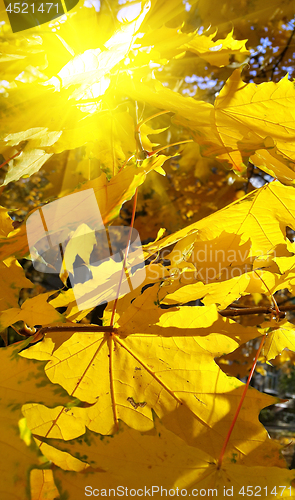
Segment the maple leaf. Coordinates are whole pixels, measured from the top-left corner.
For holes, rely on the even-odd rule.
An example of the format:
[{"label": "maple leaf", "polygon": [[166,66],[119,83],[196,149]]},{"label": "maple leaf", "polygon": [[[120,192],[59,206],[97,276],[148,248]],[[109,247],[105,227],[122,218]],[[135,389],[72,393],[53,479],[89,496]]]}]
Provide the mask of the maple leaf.
[{"label": "maple leaf", "polygon": [[0,278],[1,287],[0,298],[0,310],[4,311],[9,308],[14,308],[18,306],[19,294],[21,288],[32,288],[33,286],[32,282],[25,277],[25,273],[23,269],[15,258],[10,257],[1,262],[0,263],[0,271],[1,269]]},{"label": "maple leaf", "polygon": [[185,48],[197,54],[213,65],[220,66],[226,66],[229,62],[229,55],[235,54],[248,55],[249,53],[245,46],[246,40],[235,40],[233,37],[233,30],[229,33],[228,33],[225,39],[219,39],[213,42],[213,38],[216,36],[217,32],[207,35],[203,34],[195,37],[185,44]]},{"label": "maple leaf", "polygon": [[[188,284],[183,284],[164,299],[169,303],[182,303],[208,295],[204,303],[218,303],[225,307],[245,293],[266,292],[263,282],[257,277],[257,273],[263,275],[273,293],[280,289],[292,286],[293,274],[293,261],[288,263],[289,274],[283,274],[286,268],[281,267],[281,277],[277,266],[276,273],[268,273],[268,266],[267,257],[274,249],[278,249],[278,255],[274,260],[278,260],[278,265],[283,266],[284,259],[289,257],[279,257],[281,251],[286,252],[285,226],[294,227],[294,214],[290,202],[294,195],[292,187],[288,187],[278,183],[273,183],[261,188],[223,209],[174,234],[146,246],[147,255],[176,243],[172,251],[167,256],[171,261],[172,267],[177,268],[191,263],[195,266]],[[223,256],[221,261],[217,253],[220,248]],[[206,273],[206,268],[213,270],[213,275]],[[203,272],[198,280],[198,268]],[[264,266],[267,271],[260,271]],[[235,268],[237,272],[237,278],[234,274]]]},{"label": "maple leaf", "polygon": [[54,483],[53,474],[51,470],[43,470],[33,469],[30,474],[30,486],[31,500],[40,500],[38,499],[54,500],[58,497],[59,493]]},{"label": "maple leaf", "polygon": [[5,308],[7,309],[0,314],[0,328],[3,329],[19,321],[22,321],[29,326],[33,327],[36,325],[43,325],[64,321],[64,317],[55,310],[47,301],[52,292],[45,294],[41,294],[35,297],[26,300],[20,308]]},{"label": "maple leaf", "polygon": [[19,347],[12,346],[0,349],[1,393],[1,426],[2,430],[1,447],[1,469],[6,479],[1,482],[0,490],[2,498],[22,500],[28,496],[27,474],[32,467],[41,467],[41,457],[33,443],[29,446],[21,439],[18,424],[22,417],[21,407],[26,401],[33,400],[53,405],[60,403],[65,400],[61,390],[57,391],[53,385],[49,384],[41,364],[31,360],[24,359],[18,355]]},{"label": "maple leaf", "polygon": [[13,225],[13,221],[9,215],[7,210],[4,207],[0,206],[0,218],[1,222],[0,229],[0,237],[2,238],[7,236],[14,229]]},{"label": "maple leaf", "polygon": [[[201,280],[196,283],[185,285],[177,290],[169,294],[163,299],[163,303],[168,304],[174,304],[185,303],[194,300],[201,299],[205,305],[218,304],[219,309],[224,309],[244,295],[257,293],[272,294],[287,287],[293,290],[294,280],[294,269],[284,275],[280,275],[263,270],[249,272],[244,269],[244,273],[232,278],[224,277],[224,281],[215,281],[204,284]],[[240,271],[237,266],[234,271]],[[188,281],[193,281],[193,277]]]},{"label": "maple leaf", "polygon": [[[104,44],[104,51],[99,48],[89,49],[68,61],[56,75],[44,82],[28,81],[20,88],[15,88],[11,91],[9,105],[4,100],[2,114],[2,124],[0,116],[0,125],[1,135],[0,152],[5,154],[5,158],[11,158],[15,152],[11,146],[18,146],[22,152],[16,159],[12,159],[9,163],[9,170],[4,181],[4,185],[38,171],[54,152],[58,152],[75,147],[94,140],[94,154],[100,156],[101,152],[109,149],[112,138],[105,140],[106,133],[105,129],[98,133],[88,133],[94,126],[90,116],[82,126],[77,125],[79,121],[86,118],[80,114],[101,111],[105,112],[107,108],[98,103],[97,99],[105,93],[110,83],[111,72],[128,54],[134,45],[135,35],[149,10],[151,5],[147,2],[143,7],[141,14],[132,23],[124,23]],[[122,117],[125,121],[132,118],[123,114],[115,120],[110,112],[110,129],[117,145],[111,155],[108,152],[104,162],[108,168],[109,158],[116,161],[126,158],[121,148]],[[30,108],[28,128],[24,129],[19,116],[19,107],[26,108],[29,102]],[[40,114],[40,109],[44,108],[49,98],[51,99],[55,118]],[[65,116],[64,112],[65,103],[68,99],[78,101]],[[6,114],[10,115],[9,127],[14,133],[7,133]],[[125,138],[125,147],[132,146],[132,153],[134,140]],[[99,121],[95,125],[100,129],[105,118]],[[68,52],[72,52],[67,43],[61,38],[63,44],[67,47]],[[73,136],[73,123],[78,127]],[[52,33],[51,41],[57,36]],[[82,101],[82,106],[77,104]],[[51,150],[54,143],[55,149]]]},{"label": "maple leaf", "polygon": [[154,76],[148,80],[136,74],[131,77],[126,73],[120,73],[117,78],[118,84],[117,90],[119,94],[127,95],[136,100],[148,103],[152,106],[173,112],[186,119],[185,124],[189,121],[194,121],[195,126],[200,128],[200,132],[203,136],[208,129],[208,135],[210,135],[209,129],[211,126],[210,121],[210,117],[213,107],[209,103],[184,96],[167,88],[158,80]]},{"label": "maple leaf", "polygon": [[[294,86],[287,78],[259,85],[243,83],[240,70],[230,74],[233,67],[241,66],[248,54],[245,43],[247,37],[252,60],[259,42],[286,47],[274,60],[271,75],[278,79],[287,63],[281,64],[289,45],[288,15],[295,11],[292,2],[254,0],[253,4],[226,1],[220,10],[215,2],[193,1],[185,7],[182,0],[158,1],[145,4],[134,21],[119,23],[119,11],[110,16],[109,5],[102,2],[100,12],[79,5],[64,18],[22,34],[13,34],[6,24],[1,23],[0,61],[3,77],[1,84],[0,151],[3,156],[3,194],[10,211],[19,210],[20,218],[35,216],[29,210],[58,197],[93,189],[104,224],[138,226],[149,243],[145,246],[146,276],[140,288],[123,295],[116,283],[125,284],[117,265],[93,266],[91,255],[101,251],[83,218],[67,242],[63,258],[66,269],[59,275],[66,286],[68,274],[73,273],[77,255],[85,261],[97,291],[89,301],[84,283],[77,284],[88,308],[80,312],[73,289],[45,293],[35,286],[34,295],[19,306],[19,289],[33,286],[16,260],[29,255],[25,223],[15,230],[5,208],[0,208],[0,238],[1,328],[20,320],[41,330],[14,349],[0,350],[2,374],[4,449],[1,462],[5,474],[10,469],[17,471],[3,494],[15,498],[28,489],[27,476],[31,473],[31,500],[82,497],[87,485],[141,487],[143,482],[186,489],[215,488],[218,495],[224,496],[224,488],[234,488],[234,497],[254,487],[268,488],[266,496],[295,498],[293,472],[288,471],[276,442],[271,440],[258,418],[260,409],[279,401],[250,388],[235,377],[235,370],[225,362],[239,361],[248,341],[262,337],[255,358],[254,349],[247,354],[253,358],[268,362],[287,348],[294,349],[293,326],[286,321],[266,320],[257,328],[253,316],[244,326],[218,313],[245,294],[258,305],[277,290],[294,291],[295,248],[291,235],[294,225]],[[222,171],[222,164],[241,172],[248,160],[278,180],[241,197],[255,182],[249,177],[246,189],[242,178]],[[116,292],[104,311],[102,326],[88,324],[101,316],[95,306],[111,291]],[[212,77],[218,82],[210,95],[200,90],[202,80],[211,88]],[[268,73],[271,56],[263,54],[260,69]],[[70,213],[70,205],[60,213],[60,228]],[[278,482],[291,490],[270,492]],[[157,174],[166,175],[163,166],[167,159],[169,163],[165,184]],[[159,133],[159,149],[149,136]],[[275,18],[278,37],[270,37]],[[155,192],[160,196],[159,208],[153,206]],[[253,75],[252,69],[244,69],[247,82]],[[259,25],[261,18],[266,20],[266,34]],[[74,244],[76,239],[84,239],[84,246]],[[245,29],[251,19],[255,30]],[[202,298],[202,306],[189,305]],[[32,434],[36,445],[27,446]],[[158,154],[170,147],[169,156]],[[134,205],[123,205],[134,196]],[[137,193],[140,200],[135,221]],[[235,202],[216,212],[235,197]],[[183,228],[192,217],[195,223]],[[180,163],[173,157],[180,153]]]},{"label": "maple leaf", "polygon": [[269,322],[266,322],[261,325],[261,328],[265,328],[267,334],[261,354],[263,361],[266,362],[275,358],[279,354],[281,354],[284,349],[288,349],[295,352],[295,340],[294,325],[285,320],[279,324],[270,326]]},{"label": "maple leaf", "polygon": [[[50,151],[50,147],[56,142],[61,135],[61,132],[49,132],[47,128],[33,128],[25,131],[7,135],[2,140],[7,151],[8,156],[12,156],[14,151],[6,148],[14,147],[25,141],[25,146],[17,157],[9,162],[9,168],[3,184],[4,186],[10,182],[15,181],[25,176],[29,176],[38,171],[48,158],[54,153],[46,152]],[[46,147],[46,149],[38,149],[41,147]]]},{"label": "maple leaf", "polygon": [[[32,288],[33,286],[32,282],[26,278],[25,273],[23,269],[15,258],[12,256],[0,262],[0,281],[1,285],[0,300],[0,311],[5,311],[6,309],[13,308],[18,306],[19,294],[21,288]],[[0,238],[1,241],[6,241],[6,237],[13,231],[12,221],[4,207],[0,207],[0,217],[1,221]]]},{"label": "maple leaf", "polygon": [[[81,123],[75,124],[74,128],[67,128],[63,131],[60,139],[53,147],[53,151],[58,154],[65,150],[74,149],[87,143],[88,153],[90,158],[98,158],[101,170],[107,174],[108,179],[118,173],[124,161],[128,160],[129,157],[134,155],[136,148],[136,144],[134,136],[134,123],[132,118],[127,111],[114,113],[109,111],[101,114],[96,113],[88,115]],[[87,168],[89,168],[89,159],[87,162]]]},{"label": "maple leaf", "polygon": [[[55,339],[61,334],[47,333],[47,342],[38,344],[24,351],[21,355],[41,359],[50,359],[44,371],[52,382],[60,384],[73,396],[87,402],[87,408],[72,408],[70,412],[61,407],[49,408],[34,404],[24,405],[23,410],[29,427],[34,434],[48,438],[74,439],[84,433],[86,427],[102,434],[114,433],[119,418],[135,429],[147,431],[153,428],[152,409],[161,418],[165,425],[191,444],[205,450],[210,446],[211,452],[217,458],[224,439],[224,430],[230,422],[243,389],[243,384],[233,378],[227,377],[214,362],[215,357],[235,349],[240,335],[244,341],[257,336],[257,330],[238,329],[233,323],[220,321],[215,328],[216,312],[215,307],[201,308],[191,311],[189,322],[184,322],[189,308],[182,308],[167,312],[154,308],[155,291],[151,287],[134,301],[122,316],[119,322],[118,334],[94,333],[76,333],[54,350]],[[255,416],[261,407],[270,404],[273,400],[267,396],[251,391],[241,413],[231,447],[244,463],[261,462],[268,446],[273,456],[273,466],[281,463],[274,446],[267,442],[265,431],[258,422],[248,427],[248,440],[244,445],[242,437],[246,431],[245,422],[250,420],[255,421]],[[232,333],[227,336],[216,333],[221,328],[226,332],[228,328]],[[216,410],[212,415],[212,404]],[[214,436],[214,446],[212,442],[212,432]]]},{"label": "maple leaf", "polygon": [[181,157],[179,161],[180,168],[184,171],[188,171],[194,168],[194,176],[201,180],[202,182],[206,182],[210,175],[211,168],[214,168],[214,162],[212,159],[208,158],[205,159],[201,154],[201,150],[200,145],[194,142],[192,143],[186,144],[182,147],[180,147]]},{"label": "maple leaf", "polygon": [[[262,84],[258,86],[254,84],[246,84],[241,80],[240,70],[236,70],[228,80],[216,99],[214,106],[204,102],[184,97],[177,93],[165,88],[161,83],[154,78],[148,85],[143,83],[141,79],[133,77],[132,82],[128,75],[124,74],[119,76],[121,86],[127,94],[161,109],[172,111],[176,114],[174,122],[183,124],[191,130],[195,141],[202,145],[202,155],[206,157],[213,157],[225,162],[240,172],[245,170],[245,161],[250,159],[255,161],[255,154],[258,150],[263,159],[264,150],[274,157],[271,166],[271,170],[280,180],[290,182],[294,178],[292,162],[295,154],[290,144],[294,141],[293,119],[292,114],[288,109],[295,96],[293,85],[286,77],[277,84],[271,82]],[[259,162],[261,168],[269,169],[266,157]],[[276,113],[272,115],[275,107]]]},{"label": "maple leaf", "polygon": [[108,87],[110,82],[108,75],[114,67],[126,57],[131,49],[134,42],[135,36],[151,6],[149,1],[144,6],[139,16],[131,23],[125,23],[109,40],[104,43],[106,50],[96,49],[89,49],[82,54],[75,57],[61,69],[57,76],[49,80],[45,85],[53,85],[58,92],[62,88],[67,88],[71,86],[80,86],[68,98],[82,99],[95,98],[103,94]]},{"label": "maple leaf", "polygon": [[273,177],[279,179],[283,184],[290,185],[294,186],[295,174],[292,162],[285,158],[283,159],[277,152],[276,148],[272,148],[269,150],[262,150],[258,149],[255,154],[251,156],[251,161],[260,168]]},{"label": "maple leaf", "polygon": [[229,497],[233,491],[236,495],[244,488],[247,492],[247,486],[252,487],[254,491],[265,488],[270,492],[278,485],[278,481],[287,488],[278,490],[273,494],[272,498],[294,498],[295,491],[293,486],[294,472],[276,467],[250,466],[246,467],[238,464],[236,454],[229,454],[219,471],[216,461],[210,452],[205,452],[187,445],[176,435],[167,430],[156,417],[154,433],[144,434],[128,427],[120,421],[120,432],[110,437],[88,432],[78,441],[70,441],[66,443],[52,439],[49,443],[55,447],[55,459],[63,449],[75,456],[84,458],[92,467],[92,472],[70,474],[64,471],[54,470],[54,476],[59,485],[61,495],[69,494],[69,498],[74,498],[75,490],[82,494],[87,486],[89,492],[98,489],[102,495],[111,488],[115,489],[121,486],[124,491],[137,490],[146,489],[151,493],[153,487],[153,497],[160,498],[165,493],[165,489],[174,490],[183,496],[187,494],[196,495],[196,491],[218,496],[223,495],[226,487]]},{"label": "maple leaf", "polygon": [[251,156],[256,149],[267,149],[275,146],[282,159],[293,160],[295,156],[292,145],[294,134],[293,117],[288,108],[295,98],[294,85],[288,80],[287,76],[278,83],[268,82],[258,86],[254,84],[246,84],[241,80],[240,70],[236,70],[228,80],[215,101],[213,122],[220,146],[213,147],[210,153],[231,162],[239,171],[242,167],[242,156]]},{"label": "maple leaf", "polygon": [[204,0],[199,1],[200,16],[205,24],[220,25],[226,25],[235,20],[239,27],[239,29],[247,29],[247,23],[245,27],[245,16],[248,21],[255,23],[259,19],[263,24],[271,15],[271,17],[275,14],[279,17],[283,11],[286,13],[290,11],[293,12],[294,6],[291,2],[287,1],[279,2],[279,0],[270,0],[267,4],[262,0],[257,0],[254,4],[250,6],[246,3],[232,2],[225,2],[223,10],[217,10],[218,2],[214,0],[209,3]]},{"label": "maple leaf", "polygon": [[[148,158],[142,162],[140,167],[133,165],[128,165],[120,171],[108,182],[106,174],[102,173],[98,178],[84,183],[81,190],[93,189],[97,200],[98,205],[104,224],[111,222],[119,213],[122,204],[133,196],[137,187],[143,183],[147,174],[153,170],[163,165],[171,156],[159,155],[160,156]],[[29,251],[26,230],[24,223],[21,227],[10,233],[8,238],[0,239],[0,258],[4,260],[8,257],[14,255],[20,258],[28,254]],[[79,192],[81,189],[76,188],[73,192]]]},{"label": "maple leaf", "polygon": [[233,37],[233,30],[227,34],[226,39],[220,39],[215,42],[213,40],[217,33],[209,34],[199,34],[197,29],[195,32],[185,33],[181,31],[181,26],[178,28],[172,28],[164,26],[160,29],[154,29],[144,35],[141,39],[141,43],[143,47],[152,45],[150,56],[153,61],[167,64],[171,58],[180,57],[187,51],[193,52],[213,65],[222,66],[229,64],[229,56],[235,54],[239,54],[243,57],[249,53],[245,46],[246,40],[235,40]]}]

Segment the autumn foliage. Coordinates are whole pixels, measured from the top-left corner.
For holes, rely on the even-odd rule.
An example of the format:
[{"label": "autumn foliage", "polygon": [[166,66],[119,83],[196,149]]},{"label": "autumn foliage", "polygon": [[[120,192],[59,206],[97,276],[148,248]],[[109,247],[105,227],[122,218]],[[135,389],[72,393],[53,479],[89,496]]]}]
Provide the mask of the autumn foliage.
[{"label": "autumn foliage", "polygon": [[[292,75],[295,4],[291,1],[279,1],[153,0],[133,5],[131,20],[116,18],[122,6],[114,2],[80,5],[51,23],[13,34],[4,9],[1,13],[1,69],[0,146],[1,160],[0,255],[0,324],[4,346],[0,348],[1,500],[79,500],[85,497],[86,487],[103,491],[124,487],[124,497],[133,491],[157,487],[194,496],[202,490],[207,499],[215,489],[219,498],[225,498],[224,488],[234,491],[234,499],[252,495],[270,499],[295,498],[295,471],[289,470],[278,443],[271,439],[259,419],[260,411],[280,400],[248,386],[257,364],[280,366],[287,361],[294,364],[295,338],[292,316],[286,315],[295,291],[295,88]],[[122,278],[117,270],[118,298],[97,307],[79,308],[68,279],[78,257],[89,270],[100,275],[98,235],[78,247],[70,243],[77,234],[69,233],[65,258],[71,265],[52,272],[49,261],[43,259],[44,273],[34,269],[27,236],[27,221],[41,206],[92,188],[105,227],[134,226],[143,242],[145,277],[140,286],[125,294],[119,294]],[[153,498],[166,497],[154,489]]]}]

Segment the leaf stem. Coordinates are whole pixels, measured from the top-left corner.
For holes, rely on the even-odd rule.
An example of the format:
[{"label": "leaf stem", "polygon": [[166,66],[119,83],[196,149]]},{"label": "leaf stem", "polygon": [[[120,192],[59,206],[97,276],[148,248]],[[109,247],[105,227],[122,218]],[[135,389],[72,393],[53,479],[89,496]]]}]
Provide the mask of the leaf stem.
[{"label": "leaf stem", "polygon": [[149,157],[161,151],[174,146],[182,144],[190,143],[194,142],[191,138],[190,140],[186,140],[173,143],[170,144],[163,147],[161,147],[153,151],[149,152],[147,152],[147,154]]},{"label": "leaf stem", "polygon": [[109,369],[110,391],[112,403],[112,406],[114,422],[116,429],[117,432],[119,428],[119,425],[117,411],[116,407],[115,390],[113,372],[113,350],[114,352],[113,340],[114,336],[110,335],[107,341],[109,352]]},{"label": "leaf stem", "polygon": [[118,175],[121,171],[126,165],[135,155],[134,153],[133,155],[132,155],[125,160],[125,161],[118,171],[117,173]]},{"label": "leaf stem", "polygon": [[224,442],[218,461],[217,465],[217,469],[219,470],[222,464],[223,458],[231,435],[234,427],[242,406],[251,380],[256,367],[257,361],[265,340],[266,339],[266,335],[264,335],[261,341],[254,360],[253,363],[252,367],[242,394],[240,401],[233,419],[229,430]]},{"label": "leaf stem", "polygon": [[21,154],[22,151],[20,151],[18,152],[10,158],[8,159],[0,165],[0,169],[1,168],[4,166],[10,161]]},{"label": "leaf stem", "polygon": [[161,111],[150,116],[149,117],[142,120],[137,124],[136,129],[138,132],[140,128],[144,123],[145,123],[150,120],[156,117],[170,112],[169,110],[163,110],[165,111]]},{"label": "leaf stem", "polygon": [[[56,325],[43,327],[37,331],[40,334],[44,334],[48,332],[68,332],[72,331],[87,332],[103,332],[118,333],[118,329],[112,326],[102,326],[90,324],[82,324],[78,323],[76,324],[72,323],[65,325]],[[218,311],[219,314],[224,317],[233,317],[245,315],[258,314],[274,314],[275,310],[271,307],[261,307],[257,306],[257,307],[246,308],[228,309]],[[280,306],[280,317],[283,317],[284,312],[291,311],[295,310],[295,304],[289,304],[291,305]]]},{"label": "leaf stem", "polygon": [[42,327],[37,333],[40,334],[45,334],[51,332],[85,332],[87,333],[91,332],[95,332],[99,333],[107,332],[116,333],[117,329],[110,326],[102,326],[90,324],[89,325],[83,324],[75,324],[73,323],[68,325],[58,325]]},{"label": "leaf stem", "polygon": [[113,307],[112,314],[110,322],[110,327],[113,328],[115,314],[118,300],[121,286],[126,265],[128,255],[130,247],[131,236],[135,218],[136,210],[137,198],[138,192],[138,188],[136,188],[133,205],[133,208],[131,221],[130,228],[128,236],[128,243],[126,246],[123,264],[119,282],[118,285],[117,292]]},{"label": "leaf stem", "polygon": [[274,305],[276,317],[278,320],[280,317],[280,310],[276,301],[273,295],[269,289],[267,285],[260,275],[258,274],[256,270],[254,270],[254,272],[263,283],[266,288],[268,291],[270,295],[272,301]]},{"label": "leaf stem", "polygon": [[[37,331],[40,334],[44,334],[48,332],[65,332],[76,331],[89,333],[90,332],[103,332],[118,333],[118,329],[112,326],[102,326],[90,324],[71,323],[66,325],[56,325],[43,327]],[[271,307],[258,307],[241,308],[233,309],[227,309],[218,311],[219,314],[224,317],[233,317],[245,315],[258,314],[275,314],[275,310]],[[285,316],[284,312],[291,311],[295,310],[295,304],[288,304],[290,305],[280,306],[280,318]]]}]

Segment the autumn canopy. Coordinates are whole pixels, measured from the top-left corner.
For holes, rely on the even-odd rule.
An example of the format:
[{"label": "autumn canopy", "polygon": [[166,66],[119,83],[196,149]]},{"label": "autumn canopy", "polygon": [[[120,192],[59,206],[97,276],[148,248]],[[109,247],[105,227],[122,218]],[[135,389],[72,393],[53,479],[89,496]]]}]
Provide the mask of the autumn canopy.
[{"label": "autumn canopy", "polygon": [[173,496],[295,498],[295,472],[289,469],[279,444],[271,438],[259,418],[260,411],[279,402],[279,398],[249,386],[255,368],[264,376],[269,365],[281,368],[294,364],[295,338],[294,328],[295,262],[295,168],[294,1],[288,0],[219,1],[215,0],[152,0],[143,3],[100,0],[80,2],[63,15],[14,33],[10,14],[26,7],[56,5],[38,2],[18,3],[1,3],[0,44],[0,193],[0,326],[2,341],[0,352],[0,419],[1,425],[0,498],[4,500],[80,500],[88,496],[132,496],[147,496],[145,488],[156,498]]}]

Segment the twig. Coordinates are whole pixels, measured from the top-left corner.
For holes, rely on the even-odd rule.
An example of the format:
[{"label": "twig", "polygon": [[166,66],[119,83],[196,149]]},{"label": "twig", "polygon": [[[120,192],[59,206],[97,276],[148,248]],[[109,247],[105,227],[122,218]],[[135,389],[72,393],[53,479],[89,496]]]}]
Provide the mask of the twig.
[{"label": "twig", "polygon": [[72,324],[68,325],[58,325],[43,327],[38,331],[38,334],[45,334],[51,332],[60,332],[58,333],[67,332],[99,332],[97,333],[109,332],[116,333],[118,329],[111,326],[102,326],[90,324],[89,325],[81,324]]},{"label": "twig", "polygon": [[[259,314],[277,314],[274,308],[270,306],[268,307],[258,306],[254,307],[236,308],[232,308],[218,311],[221,316],[228,317],[232,317],[244,315]],[[279,306],[280,310],[280,318],[285,317],[285,312],[295,310],[295,304],[290,304],[292,305]]]},{"label": "twig", "polygon": [[277,62],[275,64],[272,69],[271,78],[272,81],[274,76],[275,71],[278,67],[282,61],[289,47],[293,37],[295,33],[295,25],[293,29],[293,30],[288,40],[286,45],[281,53],[277,58]]},{"label": "twig", "polygon": [[130,247],[130,244],[135,217],[136,211],[137,198],[138,192],[138,188],[136,188],[134,199],[133,206],[132,216],[130,226],[128,237],[128,243],[125,250],[124,259],[121,273],[120,278],[117,289],[117,292],[113,307],[112,312],[110,323],[111,327],[113,327],[116,309],[123,277],[126,272],[126,267],[127,259]]}]

